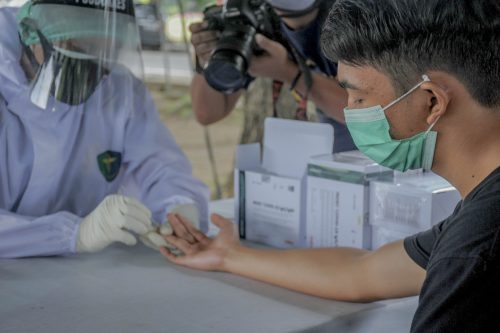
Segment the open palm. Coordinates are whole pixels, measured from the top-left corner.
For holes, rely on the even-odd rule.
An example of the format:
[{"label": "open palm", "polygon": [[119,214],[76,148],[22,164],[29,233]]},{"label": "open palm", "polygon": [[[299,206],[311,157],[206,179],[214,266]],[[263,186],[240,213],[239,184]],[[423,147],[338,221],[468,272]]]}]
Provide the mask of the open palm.
[{"label": "open palm", "polygon": [[183,254],[179,256],[175,255],[166,248],[161,248],[161,253],[170,261],[176,264],[192,268],[203,270],[224,270],[224,260],[230,251],[240,246],[239,238],[237,233],[236,226],[230,221],[214,213],[211,218],[213,223],[220,228],[219,234],[213,239],[208,237],[185,220],[180,215],[170,215],[169,220],[172,226],[173,231],[173,235],[165,236],[166,241],[178,248]]}]

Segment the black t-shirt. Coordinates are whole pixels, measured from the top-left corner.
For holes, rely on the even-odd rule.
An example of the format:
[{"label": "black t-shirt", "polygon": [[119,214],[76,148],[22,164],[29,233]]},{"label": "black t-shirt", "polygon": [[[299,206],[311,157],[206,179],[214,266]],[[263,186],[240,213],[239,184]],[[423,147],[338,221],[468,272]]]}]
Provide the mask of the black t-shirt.
[{"label": "black t-shirt", "polygon": [[405,249],[410,257],[427,272],[420,296],[418,308],[413,319],[411,332],[497,332],[500,315],[500,166],[477,186],[457,207],[451,216],[428,231],[404,239]]}]

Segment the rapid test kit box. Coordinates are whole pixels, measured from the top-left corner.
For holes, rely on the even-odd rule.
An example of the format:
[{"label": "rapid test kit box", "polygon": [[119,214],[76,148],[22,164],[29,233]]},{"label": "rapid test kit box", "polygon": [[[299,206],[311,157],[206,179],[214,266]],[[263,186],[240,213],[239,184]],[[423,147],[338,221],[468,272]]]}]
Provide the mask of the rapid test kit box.
[{"label": "rapid test kit box", "polygon": [[328,124],[317,123],[271,118],[267,118],[265,122],[263,146],[262,153],[259,143],[238,146],[236,153],[236,167],[234,175],[235,193],[235,220],[238,224],[240,237],[280,248],[302,247],[305,243],[306,191],[306,170],[308,161],[311,156],[330,153],[333,149],[333,127]]},{"label": "rapid test kit box", "polygon": [[314,156],[309,160],[307,176],[307,216],[306,235],[308,247],[334,247],[341,246],[371,249],[371,228],[368,221],[369,197],[369,186],[371,180],[380,179],[392,179],[393,174],[391,170],[379,165],[358,151]]},{"label": "rapid test kit box", "polygon": [[373,247],[377,248],[386,243],[406,237],[419,232],[427,230],[451,215],[461,198],[458,191],[443,178],[431,172],[427,172],[408,176],[402,175],[394,178],[393,182],[384,182],[378,181],[372,182],[370,189],[370,222],[373,227]]}]

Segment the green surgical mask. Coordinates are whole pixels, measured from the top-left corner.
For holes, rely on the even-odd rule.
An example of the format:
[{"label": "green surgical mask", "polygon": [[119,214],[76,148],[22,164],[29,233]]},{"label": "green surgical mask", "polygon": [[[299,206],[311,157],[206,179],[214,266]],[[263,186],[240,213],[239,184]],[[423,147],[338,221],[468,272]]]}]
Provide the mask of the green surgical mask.
[{"label": "green surgical mask", "polygon": [[385,107],[379,105],[374,107],[359,109],[344,109],[346,123],[354,142],[360,151],[381,165],[396,170],[403,171],[422,168],[425,170],[430,170],[432,166],[437,134],[437,133],[431,130],[437,121],[430,126],[427,131],[418,134],[410,138],[401,140],[394,140],[390,134],[390,126],[384,111],[409,95],[424,83],[430,81],[427,75],[423,75],[423,81],[418,84],[403,95]]}]

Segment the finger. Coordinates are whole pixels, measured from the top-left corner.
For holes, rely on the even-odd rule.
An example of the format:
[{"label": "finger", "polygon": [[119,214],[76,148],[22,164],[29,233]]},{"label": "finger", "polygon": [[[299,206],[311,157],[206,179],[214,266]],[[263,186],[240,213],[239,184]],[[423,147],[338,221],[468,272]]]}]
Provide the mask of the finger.
[{"label": "finger", "polygon": [[194,243],[196,241],[194,237],[190,234],[186,227],[186,225],[190,223],[186,221],[182,219],[182,218],[175,214],[168,214],[168,219],[174,231],[174,234],[180,238],[184,239],[190,243]]},{"label": "finger", "polygon": [[147,235],[148,240],[153,243],[153,244],[159,248],[160,247],[164,247],[173,248],[174,246],[169,243],[160,235],[156,233],[152,232]]},{"label": "finger", "polygon": [[122,228],[135,232],[137,234],[141,235],[146,234],[151,231],[151,228],[145,225],[143,221],[133,218],[135,217],[129,216],[125,216],[123,220],[123,224]]},{"label": "finger", "polygon": [[137,219],[143,219],[150,222],[152,213],[151,212],[147,207],[140,202],[134,199],[130,198],[125,198],[125,202],[127,209],[122,212],[125,214],[134,215]]},{"label": "finger", "polygon": [[178,205],[173,208],[170,213],[174,213],[177,217],[182,218],[183,223],[184,222],[189,222],[189,224],[194,225],[192,226],[198,227],[199,223],[199,213],[198,209],[196,205],[192,203],[188,203],[190,204],[184,204]]},{"label": "finger", "polygon": [[233,222],[230,220],[225,218],[220,215],[216,214],[212,214],[211,216],[211,220],[214,225],[221,229],[224,229],[230,227],[232,228],[233,226]]},{"label": "finger", "polygon": [[206,21],[202,21],[204,22],[198,22],[190,24],[189,29],[191,33],[196,33],[204,30],[208,28],[208,22]]},{"label": "finger", "polygon": [[255,40],[259,47],[269,52],[270,53],[272,53],[268,51],[271,50],[275,47],[276,42],[268,38],[261,34],[257,34]]},{"label": "finger", "polygon": [[167,248],[170,252],[171,253],[176,256],[178,257],[180,256],[184,256],[184,253],[182,251],[175,247],[171,247],[173,248]]},{"label": "finger", "polygon": [[203,244],[206,244],[206,242],[210,241],[210,238],[208,237],[203,233],[192,225],[188,223],[188,224],[185,225],[187,229],[194,237],[197,241]]},{"label": "finger", "polygon": [[124,218],[122,223],[120,226],[134,231],[140,234],[146,233],[154,228],[151,221],[151,213],[149,209],[135,199],[125,198],[125,207],[120,209],[120,212]]},{"label": "finger", "polygon": [[195,48],[196,54],[200,55],[210,55],[215,48],[217,43],[216,41],[212,41],[210,42],[202,43],[197,45]]},{"label": "finger", "polygon": [[113,241],[120,242],[129,246],[132,246],[137,244],[137,240],[136,239],[133,235],[128,232],[118,229],[118,231],[117,229],[113,235],[112,240]]},{"label": "finger", "polygon": [[174,236],[165,236],[165,240],[177,248],[181,251],[186,254],[190,254],[194,252],[191,244],[189,243],[185,240],[181,238]]},{"label": "finger", "polygon": [[154,233],[149,233],[149,234],[141,236],[140,235],[140,240],[147,246],[153,249],[158,251],[160,248],[165,247],[169,249],[170,251],[174,251],[178,249],[173,245],[167,242],[161,235]]},{"label": "finger", "polygon": [[198,45],[204,43],[215,41],[219,40],[219,34],[215,31],[204,31],[193,34],[191,37],[191,43],[194,45]]},{"label": "finger", "polygon": [[168,249],[164,248],[160,248],[159,250],[162,255],[166,257],[169,261],[176,262],[177,257],[171,253]]},{"label": "finger", "polygon": [[160,253],[169,260],[169,261],[179,265],[186,266],[187,266],[185,258],[186,257],[181,254],[179,254],[175,253],[169,249],[165,248],[160,248]]},{"label": "finger", "polygon": [[159,228],[159,232],[160,234],[165,236],[166,235],[171,235],[173,234],[173,230],[171,226],[168,222],[166,222]]},{"label": "finger", "polygon": [[201,65],[203,69],[205,66],[209,61],[211,56],[211,51],[210,53],[198,54],[197,55],[200,62],[200,66]]},{"label": "finger", "polygon": [[192,262],[191,258],[185,256],[181,254],[182,255],[177,255],[177,254],[167,249],[161,247],[160,251],[163,256],[169,261],[175,264],[186,267],[193,268]]},{"label": "finger", "polygon": [[151,242],[147,236],[139,236],[140,239],[143,244],[152,249],[158,251],[160,250],[160,247],[156,246],[153,242]]}]

